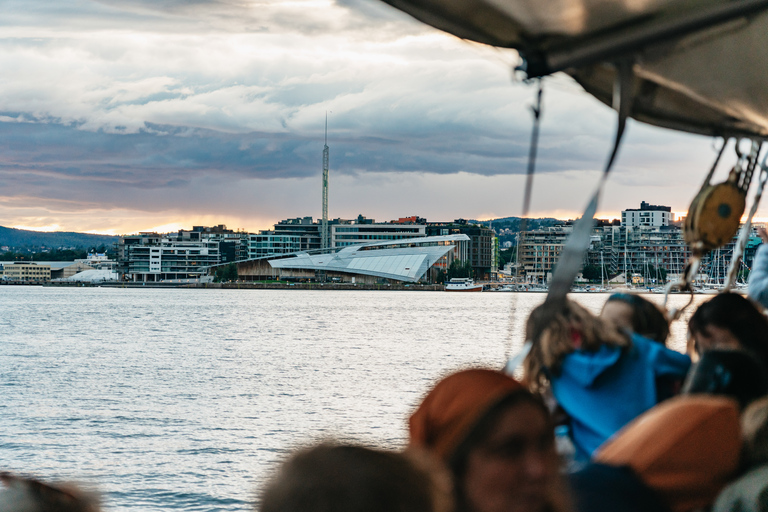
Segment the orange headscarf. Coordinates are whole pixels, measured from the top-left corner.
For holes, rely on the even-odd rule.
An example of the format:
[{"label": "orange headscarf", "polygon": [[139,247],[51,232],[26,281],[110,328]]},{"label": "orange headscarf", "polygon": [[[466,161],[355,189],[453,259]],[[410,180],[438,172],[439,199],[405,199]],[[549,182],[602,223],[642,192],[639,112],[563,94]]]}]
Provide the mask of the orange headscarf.
[{"label": "orange headscarf", "polygon": [[730,398],[704,395],[685,395],[668,400],[645,413],[628,425],[602,446],[595,455],[596,462],[617,466],[628,466],[676,512],[685,512],[710,505],[738,468],[741,445],[741,439],[738,404]]},{"label": "orange headscarf", "polygon": [[470,432],[472,428],[489,409],[510,393],[526,389],[520,383],[508,376],[498,371],[482,369],[471,369],[452,374],[440,381],[429,393],[411,417],[409,423],[411,445],[430,450],[446,462]]}]

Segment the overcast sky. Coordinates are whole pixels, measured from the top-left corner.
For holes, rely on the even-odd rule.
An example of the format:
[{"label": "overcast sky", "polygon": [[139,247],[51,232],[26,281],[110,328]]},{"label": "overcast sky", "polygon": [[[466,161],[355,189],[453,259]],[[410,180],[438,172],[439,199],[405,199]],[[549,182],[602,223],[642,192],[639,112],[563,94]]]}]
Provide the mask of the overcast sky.
[{"label": "overcast sky", "polygon": [[[256,232],[288,217],[320,216],[323,131],[327,111],[330,154],[330,217],[352,218],[360,214],[383,221],[416,214],[433,221],[461,218],[484,219],[520,215],[535,87],[511,79],[517,54],[469,43],[437,31],[376,0],[94,0],[0,0],[0,225],[30,229],[123,233],[220,224]],[[614,112],[590,97],[565,75],[546,80],[538,166],[531,212],[534,216],[574,217],[584,207],[609,150],[615,125]],[[624,145],[599,211],[604,216],[616,216],[622,208],[637,208],[642,200],[685,211],[714,157],[713,140],[630,123]]]}]

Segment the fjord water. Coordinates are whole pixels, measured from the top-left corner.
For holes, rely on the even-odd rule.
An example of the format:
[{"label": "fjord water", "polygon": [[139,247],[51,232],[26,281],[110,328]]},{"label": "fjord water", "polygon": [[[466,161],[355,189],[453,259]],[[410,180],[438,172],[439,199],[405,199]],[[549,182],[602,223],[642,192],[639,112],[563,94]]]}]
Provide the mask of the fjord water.
[{"label": "fjord water", "polygon": [[[405,444],[407,416],[434,380],[449,371],[472,365],[502,366],[510,351],[521,345],[526,314],[545,299],[544,294],[353,291],[71,288],[0,286],[0,469],[53,480],[75,480],[101,492],[107,511],[148,510],[249,511],[268,472],[291,449],[319,439],[330,438],[358,441],[374,446],[398,448]],[[598,312],[608,294],[574,294],[575,300]],[[672,327],[673,347],[684,348],[685,324],[679,321]],[[673,295],[675,306],[688,298]],[[660,302],[662,296],[646,296]]]}]

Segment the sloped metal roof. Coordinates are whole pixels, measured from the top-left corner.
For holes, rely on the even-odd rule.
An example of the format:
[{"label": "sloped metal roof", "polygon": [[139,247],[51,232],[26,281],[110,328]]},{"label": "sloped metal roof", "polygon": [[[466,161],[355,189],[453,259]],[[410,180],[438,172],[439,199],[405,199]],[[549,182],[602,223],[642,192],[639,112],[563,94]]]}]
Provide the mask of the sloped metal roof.
[{"label": "sloped metal roof", "polygon": [[[296,255],[295,257],[270,260],[270,265],[274,268],[331,271],[367,275],[409,282],[417,282],[434,263],[454,248],[457,242],[471,240],[466,234],[429,237],[420,237],[382,242],[369,243],[346,247],[335,253],[313,255],[305,253]],[[431,245],[442,242],[448,245]]]}]

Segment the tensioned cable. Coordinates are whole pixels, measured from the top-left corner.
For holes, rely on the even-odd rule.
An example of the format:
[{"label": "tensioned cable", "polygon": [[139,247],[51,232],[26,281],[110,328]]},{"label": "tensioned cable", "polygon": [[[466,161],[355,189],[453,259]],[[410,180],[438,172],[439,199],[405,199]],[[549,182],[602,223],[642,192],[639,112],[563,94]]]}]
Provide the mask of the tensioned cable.
[{"label": "tensioned cable", "polygon": [[[584,256],[587,251],[594,223],[594,219],[603,187],[616,159],[626,126],[626,121],[630,114],[633,95],[633,61],[629,58],[616,63],[616,74],[613,93],[614,107],[618,114],[616,134],[612,149],[596,188],[581,217],[574,225],[573,231],[568,238],[555,268],[546,301],[564,300],[583,262]],[[531,348],[531,342],[527,339],[520,351],[508,360],[504,370],[511,375],[521,365]]]},{"label": "tensioned cable", "polygon": [[594,219],[602,190],[615,161],[625,131],[626,121],[629,116],[633,97],[632,90],[633,73],[631,60],[624,60],[616,64],[616,78],[614,84],[614,107],[618,113],[618,120],[615,140],[609,157],[597,186],[581,217],[575,224],[572,232],[568,239],[558,260],[549,289],[547,301],[561,300],[566,297],[578,272],[582,265],[584,256],[587,251],[594,223]]},{"label": "tensioned cable", "polygon": [[[736,279],[737,270],[741,261],[742,257],[751,229],[752,221],[757,209],[762,196],[765,185],[768,180],[768,167],[766,167],[766,161],[768,158],[768,153],[766,153],[760,166],[760,175],[758,185],[748,217],[740,233],[732,256],[725,284],[720,293],[728,292],[733,286]],[[758,155],[762,148],[758,149]],[[755,162],[759,159],[756,157]]]},{"label": "tensioned cable", "polygon": [[[518,227],[518,233],[516,249],[517,253],[515,275],[515,286],[516,292],[520,292],[520,247],[523,233],[527,230],[534,174],[536,161],[542,109],[543,87],[543,79],[538,77],[538,88],[535,103],[531,108],[533,116],[533,125],[530,144],[522,210],[521,221]],[[514,293],[511,298],[508,339],[505,349],[507,360],[511,362],[512,340],[517,326],[516,317],[518,302],[518,294]],[[514,367],[510,373],[512,373],[519,364]]]}]

